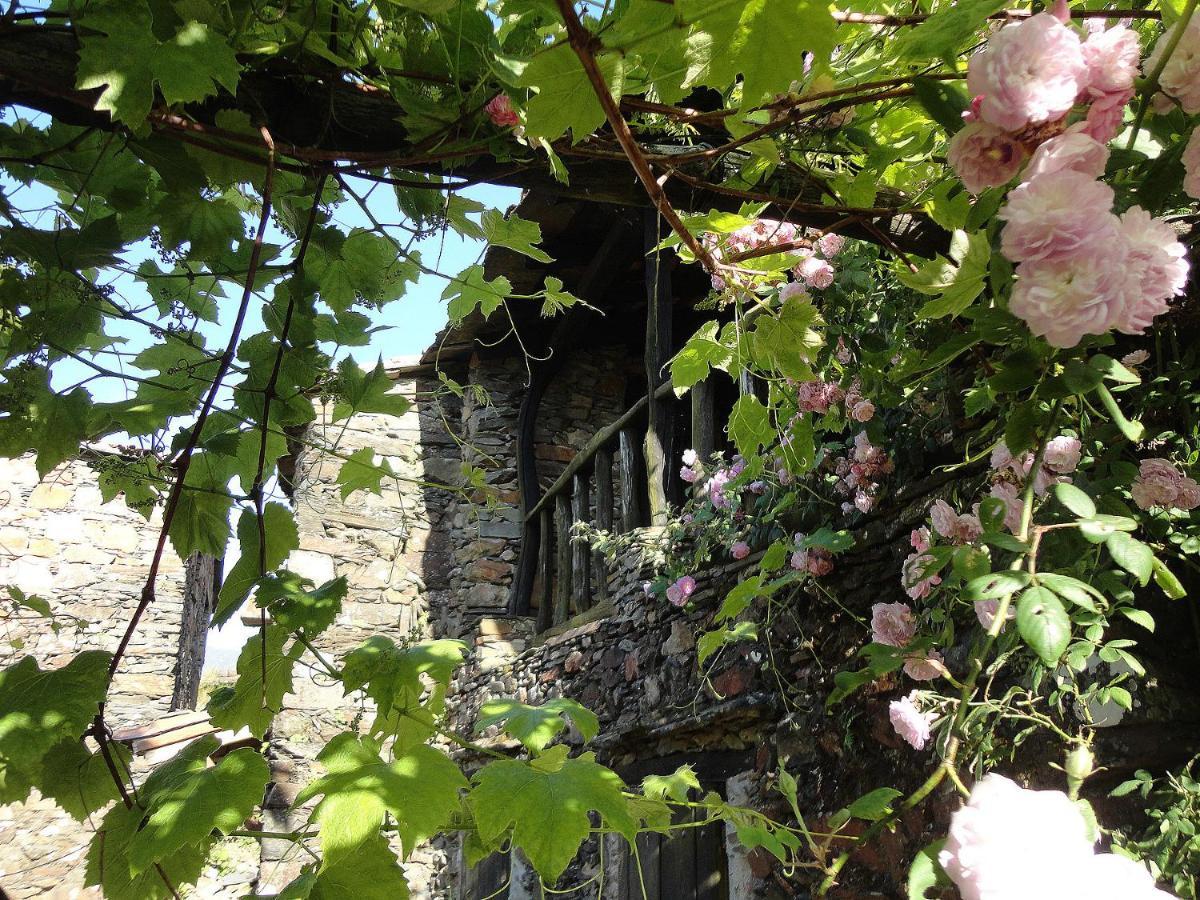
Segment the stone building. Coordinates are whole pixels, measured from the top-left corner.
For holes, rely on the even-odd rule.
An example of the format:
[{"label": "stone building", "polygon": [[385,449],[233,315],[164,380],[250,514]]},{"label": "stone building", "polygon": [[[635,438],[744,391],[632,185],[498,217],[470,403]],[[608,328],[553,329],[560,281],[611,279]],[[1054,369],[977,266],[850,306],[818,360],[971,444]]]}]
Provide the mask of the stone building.
[{"label": "stone building", "polygon": [[[972,472],[929,475],[959,452],[948,446],[917,454],[881,506],[855,524],[853,548],[826,583],[837,604],[797,590],[787,619],[699,668],[694,640],[709,624],[720,597],[757,558],[712,560],[687,611],[645,598],[636,560],[603,560],[567,537],[575,520],[622,532],[654,528],[685,492],[675,470],[681,449],[727,450],[721,415],[744,389],[727,381],[701,386],[679,402],[667,387],[664,363],[709,314],[693,309],[709,288],[705,275],[650,250],[662,237],[654,220],[620,208],[529,195],[518,212],[541,225],[549,265],[500,247],[488,252],[485,275],[508,277],[515,294],[533,293],[551,276],[584,301],[548,319],[537,304],[514,300],[486,319],[477,312],[450,326],[421,358],[390,360],[386,371],[412,406],[403,417],[363,414],[335,424],[326,406],[296,450],[288,486],[299,524],[300,546],[285,565],[319,583],[345,575],[350,589],[337,622],[316,641],[318,650],[335,658],[375,633],[391,638],[462,637],[474,649],[447,698],[454,727],[471,732],[481,703],[510,696],[531,703],[568,695],[598,713],[602,731],[589,747],[630,783],[692,763],[704,788],[786,818],[787,808],[772,782],[780,766],[795,775],[814,822],[881,783],[904,791],[923,775],[888,726],[885,682],[836,713],[824,707],[833,676],[863,643],[862,619],[877,601],[904,599],[897,576],[910,529],[923,520],[930,503]],[[27,463],[12,463],[15,502],[0,511],[0,582],[74,589],[94,622],[104,622],[132,602],[139,564],[156,527],[118,504],[101,504],[83,463],[73,463],[39,487]],[[806,874],[783,872],[763,850],[748,851],[719,825],[683,830],[677,838],[639,837],[637,861],[620,840],[586,845],[557,888],[581,886],[604,868],[604,900],[667,900],[807,896]],[[267,740],[273,776],[264,801],[264,828],[287,832],[307,815],[293,803],[327,740],[368,711],[312,667],[299,667]],[[1115,780],[1123,763],[1159,769],[1188,758],[1200,715],[1176,688],[1196,674],[1188,627],[1172,627],[1185,610],[1160,611],[1160,632],[1177,635],[1179,647],[1163,641],[1145,684],[1161,687],[1139,717],[1109,729]],[[161,598],[118,689],[138,723],[179,707],[175,658],[195,658],[195,638],[184,638],[190,575],[174,559]],[[468,869],[457,846],[442,842],[420,849],[405,865],[417,899],[536,898],[542,892],[518,854],[498,855]],[[79,856],[49,811],[16,808],[0,825],[0,882],[8,892],[18,871],[19,896],[51,896]],[[942,830],[952,796],[938,798],[858,856],[833,897],[900,896],[908,859]],[[271,895],[289,882],[304,862],[291,842],[230,843],[197,890],[196,896]],[[343,500],[335,478],[342,462],[309,448],[332,444],[343,454],[370,447],[398,476],[381,494],[358,491]],[[42,658],[110,641],[110,630],[95,627],[61,647],[37,646]]]}]

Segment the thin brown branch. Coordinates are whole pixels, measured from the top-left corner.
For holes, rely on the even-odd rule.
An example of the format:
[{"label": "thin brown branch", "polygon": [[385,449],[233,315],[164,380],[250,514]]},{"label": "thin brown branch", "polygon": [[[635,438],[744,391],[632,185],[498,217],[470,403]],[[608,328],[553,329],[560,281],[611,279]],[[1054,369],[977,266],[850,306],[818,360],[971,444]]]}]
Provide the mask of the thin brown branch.
[{"label": "thin brown branch", "polygon": [[708,271],[715,272],[718,266],[709,253],[684,224],[666,196],[662,186],[656,179],[642,150],[631,131],[607,85],[593,54],[594,36],[583,27],[570,0],[555,0],[566,26],[570,44],[580,61],[604,110],[605,115],[629,161],[655,207],[683,242]]}]

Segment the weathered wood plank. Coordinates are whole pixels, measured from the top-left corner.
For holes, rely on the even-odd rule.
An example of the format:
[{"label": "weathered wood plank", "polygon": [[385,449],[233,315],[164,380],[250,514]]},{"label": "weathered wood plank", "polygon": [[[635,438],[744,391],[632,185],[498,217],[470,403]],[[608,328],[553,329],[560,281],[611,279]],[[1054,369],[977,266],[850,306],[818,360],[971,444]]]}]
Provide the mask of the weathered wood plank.
[{"label": "weathered wood plank", "polygon": [[569,618],[572,583],[572,557],[570,541],[571,510],[569,500],[565,493],[559,493],[554,496],[556,531],[556,565],[555,598],[553,617],[553,624],[560,624]]},{"label": "weathered wood plank", "polygon": [[657,398],[656,389],[664,380],[663,370],[671,355],[672,345],[672,290],[670,274],[662,252],[655,249],[664,236],[664,227],[656,211],[645,213],[645,285],[647,301],[647,313],[644,358],[648,389],[648,422],[643,444],[645,458],[650,522],[654,525],[665,525],[669,519],[668,484],[673,447],[672,420],[672,403],[667,397]]},{"label": "weathered wood plank", "polygon": [[[540,633],[551,627],[554,601],[552,593],[554,570],[552,551],[553,541],[553,512],[549,509],[543,509],[539,515],[539,541],[537,565],[540,584],[540,593],[537,620],[537,629]],[[529,552],[523,546],[522,553]]]},{"label": "weathered wood plank", "polygon": [[640,443],[632,429],[622,429],[619,433],[619,450],[622,514],[622,532],[628,532],[640,527],[644,521],[641,500],[641,490],[644,483],[643,473],[644,463],[641,452]]},{"label": "weathered wood plank", "polygon": [[[602,446],[596,452],[594,476],[596,488],[595,513],[595,525],[600,530],[611,532],[613,528],[614,510],[613,479],[613,457],[611,449],[607,446]],[[602,553],[596,551],[593,555],[593,578],[595,594],[599,601],[608,600],[608,567]]]},{"label": "weathered wood plank", "polygon": [[695,450],[700,460],[707,463],[715,449],[715,425],[714,388],[711,382],[706,379],[693,386],[690,390],[691,414],[691,448]]},{"label": "weathered wood plank", "polygon": [[696,846],[695,859],[695,900],[723,900],[727,895],[726,862],[724,848],[724,825],[719,822],[694,829]]},{"label": "weathered wood plank", "polygon": [[[591,551],[588,545],[580,541],[572,541],[571,549],[572,561],[572,599],[575,613],[585,612],[591,605],[590,564]],[[572,524],[589,520],[590,494],[589,478],[584,472],[574,475],[571,508]]]}]

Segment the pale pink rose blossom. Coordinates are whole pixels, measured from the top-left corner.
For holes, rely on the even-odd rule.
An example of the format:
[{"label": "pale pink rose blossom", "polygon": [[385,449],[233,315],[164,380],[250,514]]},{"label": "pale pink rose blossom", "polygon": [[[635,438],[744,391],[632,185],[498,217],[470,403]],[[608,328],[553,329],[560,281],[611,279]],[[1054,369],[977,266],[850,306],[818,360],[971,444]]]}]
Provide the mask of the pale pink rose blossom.
[{"label": "pale pink rose blossom", "polygon": [[991,487],[989,496],[1002,500],[1006,506],[1004,525],[1011,532],[1016,534],[1020,527],[1024,502],[1018,495],[1018,490],[1015,486],[1007,482],[998,482]]},{"label": "pale pink rose blossom", "polygon": [[1150,357],[1149,352],[1144,349],[1140,349],[1131,352],[1122,357],[1120,361],[1126,368],[1133,369],[1147,362]]},{"label": "pale pink rose blossom", "polygon": [[942,655],[937,650],[931,650],[922,656],[914,655],[906,658],[903,669],[906,675],[916,681],[927,681],[935,679],[946,672]]},{"label": "pale pink rose blossom", "polygon": [[815,577],[822,577],[829,574],[833,571],[833,563],[827,552],[817,548],[813,548],[809,553],[807,567],[808,572]]},{"label": "pale pink rose blossom", "polygon": [[730,551],[732,557],[736,560],[745,559],[751,553],[749,544],[743,541],[740,541],[733,544]]},{"label": "pale pink rose blossom", "polygon": [[785,301],[794,296],[803,297],[807,297],[807,286],[799,280],[785,283],[780,290],[780,301]]},{"label": "pale pink rose blossom", "polygon": [[1097,853],[1081,865],[1075,873],[1074,887],[1079,896],[1094,900],[1176,900],[1173,895],[1157,888],[1155,880],[1143,863],[1113,853]]},{"label": "pale pink rose blossom", "polygon": [[1081,456],[1081,444],[1077,438],[1063,435],[1048,440],[1042,464],[1056,474],[1063,475],[1073,473],[1078,466]]},{"label": "pale pink rose blossom", "polygon": [[1158,506],[1165,509],[1176,508],[1187,511],[1200,506],[1200,484],[1180,472],[1170,460],[1159,458],[1149,458],[1141,461],[1138,475],[1132,484],[1131,491],[1134,502],[1144,511]]},{"label": "pale pink rose blossom", "polygon": [[1062,134],[1044,141],[1035,151],[1022,178],[1027,181],[1036,177],[1066,170],[1079,172],[1091,178],[1097,178],[1103,174],[1109,155],[1108,149],[1082,130],[1081,125],[1075,125]]},{"label": "pale pink rose blossom", "polygon": [[1022,144],[1007,132],[995,126],[982,122],[972,122],[961,129],[951,138],[946,151],[947,160],[968,191],[977,194],[988,188],[1006,184],[1016,175],[1027,155]]},{"label": "pale pink rose blossom", "polygon": [[839,362],[845,365],[853,361],[853,355],[849,348],[845,345],[843,337],[839,337],[835,355]]},{"label": "pale pink rose blossom", "polygon": [[855,422],[864,423],[870,420],[875,415],[875,405],[869,400],[861,400],[853,406],[851,413],[851,417]]},{"label": "pale pink rose blossom", "polygon": [[1002,253],[1013,262],[1052,260],[1071,260],[1089,245],[1108,243],[1120,224],[1111,211],[1115,194],[1111,187],[1080,172],[1067,170],[1058,172],[1051,178],[1037,178],[1023,183],[1009,193],[1006,204],[997,215],[1006,222],[1001,234]]},{"label": "pale pink rose blossom", "polygon": [[929,529],[925,525],[911,531],[910,536],[910,543],[913,549],[918,553],[923,553],[929,549],[930,545],[931,537]]},{"label": "pale pink rose blossom", "polygon": [[906,593],[912,600],[920,600],[926,598],[941,581],[940,575],[935,572],[927,575],[923,574],[934,560],[928,553],[915,552],[907,556],[902,566],[901,583]]},{"label": "pale pink rose blossom", "polygon": [[1189,267],[1186,249],[1168,223],[1152,216],[1141,207],[1133,206],[1121,216],[1121,230],[1129,249],[1126,266],[1130,279],[1128,304],[1116,327],[1125,333],[1138,334],[1150,326],[1155,318],[1168,310],[1168,300],[1183,294],[1187,281]]},{"label": "pale pink rose blossom", "polygon": [[1134,96],[1133,88],[1125,91],[1105,95],[1092,101],[1089,106],[1083,126],[1083,131],[1102,144],[1109,143],[1120,131],[1123,124],[1125,109]]},{"label": "pale pink rose blossom", "polygon": [[924,749],[931,735],[931,727],[937,718],[931,713],[922,713],[914,701],[918,698],[918,691],[913,691],[906,697],[893,701],[889,705],[889,718],[896,733],[916,750],[920,751]]},{"label": "pale pink rose blossom", "polygon": [[993,772],[975,784],[967,804],[953,814],[946,842],[937,859],[965,900],[994,900],[1091,898],[1095,895],[1079,892],[1073,878],[1094,854],[1086,823],[1077,806],[1061,791],[1030,791]]},{"label": "pale pink rose blossom", "polygon": [[[1033,462],[1033,453],[1029,450],[1015,459],[1005,444],[1001,441],[993,450],[990,463],[992,469],[1000,473],[1011,472],[1019,481],[1024,481],[1028,478]],[[1060,480],[1055,473],[1043,464],[1034,479],[1034,488],[1037,496],[1043,496],[1051,485]]]},{"label": "pale pink rose blossom", "polygon": [[687,600],[696,591],[696,580],[690,575],[679,578],[667,588],[666,592],[667,598],[673,605],[681,607],[686,604]]},{"label": "pale pink rose blossom", "polygon": [[872,606],[871,628],[872,632],[872,640],[876,643],[896,647],[903,647],[910,643],[915,635],[916,627],[910,606],[903,603],[877,603]]},{"label": "pale pink rose blossom", "polygon": [[969,543],[979,537],[982,532],[982,527],[977,517],[969,514],[959,515],[946,501],[939,499],[931,506],[930,513],[934,530],[940,535],[954,543],[961,544]]},{"label": "pale pink rose blossom", "polygon": [[[1177,46],[1171,54],[1159,77],[1159,85],[1162,91],[1177,100],[1189,116],[1200,112],[1200,20],[1192,17]],[[1168,42],[1172,38],[1173,29],[1167,29],[1161,36],[1144,64],[1144,70],[1148,73],[1155,69]]]},{"label": "pale pink rose blossom", "polygon": [[846,240],[842,235],[832,233],[822,235],[818,240],[818,246],[822,254],[827,258],[831,258],[839,254],[843,248]]},{"label": "pale pink rose blossom", "polygon": [[802,261],[795,269],[796,273],[800,276],[809,287],[820,289],[828,288],[834,281],[835,271],[829,262],[814,256],[810,256]]},{"label": "pale pink rose blossom", "polygon": [[685,466],[680,468],[680,478],[685,482],[690,483],[695,483],[699,477],[697,472],[692,468],[688,466]]},{"label": "pale pink rose blossom", "polygon": [[[995,620],[999,607],[1000,601],[995,599],[976,601],[974,607],[977,618],[981,624],[986,630],[990,630]],[[1015,618],[1016,614],[1015,608],[1010,604],[1005,617],[1005,624],[1001,626],[1000,631],[1005,631],[1007,622]]]},{"label": "pale pink rose blossom", "polygon": [[501,92],[485,105],[485,110],[493,123],[499,127],[510,127],[520,125],[519,117],[512,107],[509,97]]},{"label": "pale pink rose blossom", "polygon": [[1104,334],[1124,317],[1130,289],[1124,264],[1127,254],[1123,240],[1117,239],[1111,244],[1091,247],[1067,259],[1021,263],[1016,270],[1018,278],[1009,300],[1009,311],[1024,321],[1032,333],[1044,337],[1053,347],[1066,348],[1075,346],[1087,335]]},{"label": "pale pink rose blossom", "polygon": [[1200,199],[1200,128],[1196,128],[1192,132],[1182,156],[1182,160],[1185,170],[1183,185],[1184,192],[1193,198]]},{"label": "pale pink rose blossom", "polygon": [[969,63],[968,95],[982,97],[978,114],[985,122],[1015,133],[1026,127],[1060,119],[1072,108],[1081,89],[1087,82],[1087,67],[1078,35],[1049,13],[1041,13],[1022,22],[1005,27],[993,34],[985,48],[974,55]]},{"label": "pale pink rose blossom", "polygon": [[690,467],[695,465],[698,459],[697,452],[693,449],[690,448],[683,451],[681,458],[683,464]]},{"label": "pale pink rose blossom", "polygon": [[1085,90],[1092,98],[1127,91],[1133,88],[1141,54],[1137,34],[1122,23],[1105,30],[1095,31],[1088,35],[1081,48],[1087,71]]}]

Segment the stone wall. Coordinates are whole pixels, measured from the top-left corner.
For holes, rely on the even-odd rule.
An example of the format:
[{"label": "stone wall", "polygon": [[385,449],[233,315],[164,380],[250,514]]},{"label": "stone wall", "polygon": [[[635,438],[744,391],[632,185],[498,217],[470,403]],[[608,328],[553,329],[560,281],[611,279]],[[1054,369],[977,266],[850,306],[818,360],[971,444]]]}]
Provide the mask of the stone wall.
[{"label": "stone wall", "polygon": [[[54,612],[80,617],[79,627],[60,618],[57,634],[45,619],[24,612],[0,617],[4,643],[0,656],[6,667],[25,655],[33,655],[43,668],[61,667],[82,650],[114,650],[139,598],[161,525],[159,512],[147,520],[118,499],[104,503],[93,471],[82,460],[62,465],[39,483],[32,457],[0,461],[0,593],[12,587],[48,600]],[[26,803],[0,808],[0,883],[11,898],[82,896],[82,861],[92,831],[90,824],[79,824],[34,792]],[[169,546],[161,564],[156,601],[146,613],[115,678],[106,711],[108,723],[115,727],[143,724],[169,712],[175,691],[185,590],[185,568]],[[194,652],[203,655],[203,644],[193,644]]]}]

